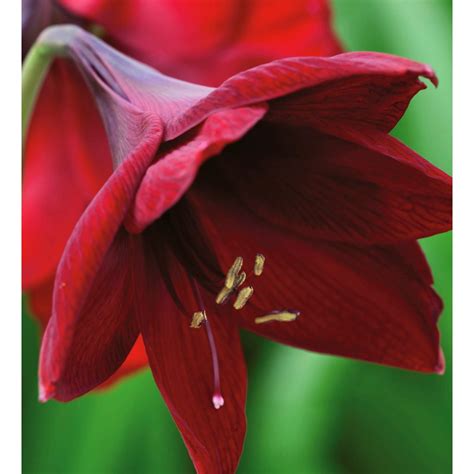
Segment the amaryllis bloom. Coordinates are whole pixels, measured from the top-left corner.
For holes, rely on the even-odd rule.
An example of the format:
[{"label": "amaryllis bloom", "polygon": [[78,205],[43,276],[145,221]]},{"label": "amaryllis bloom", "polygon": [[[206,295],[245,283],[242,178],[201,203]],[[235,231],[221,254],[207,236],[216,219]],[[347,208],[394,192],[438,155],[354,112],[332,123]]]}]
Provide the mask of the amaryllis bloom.
[{"label": "amaryllis bloom", "polygon": [[[281,59],[237,74],[215,89],[172,79],[121,54],[98,39],[75,27],[56,27],[44,34],[44,41],[60,44],[83,76],[100,111],[111,152],[112,173],[79,218],[61,256],[55,280],[52,315],[43,338],[40,361],[40,398],[67,401],[90,391],[114,375],[128,355],[138,337],[142,336],[155,381],[182,435],[198,473],[234,473],[241,453],[245,430],[246,370],[239,339],[239,327],[279,342],[301,348],[424,372],[443,372],[443,361],[436,324],[443,304],[432,288],[431,271],[415,239],[446,231],[451,227],[451,178],[388,134],[403,114],[412,96],[425,87],[419,76],[437,82],[431,68],[409,60],[379,53],[347,53],[328,58],[305,57]],[[65,161],[62,175],[49,174],[50,199],[68,208],[61,193],[68,176],[76,176],[77,162]],[[96,151],[81,171],[95,183],[104,178],[103,158]],[[44,255],[31,255],[30,271],[41,271]]]},{"label": "amaryllis bloom", "polygon": [[[327,0],[280,0],[269,5],[268,0],[192,0],[120,0],[23,0],[23,44],[25,52],[42,29],[49,24],[65,22],[79,24],[89,28],[101,26],[104,40],[135,58],[177,78],[207,85],[218,85],[234,74],[253,66],[286,56],[305,55],[333,55],[342,51],[331,25]],[[25,152],[25,163],[23,207],[23,287],[28,293],[31,310],[45,328],[50,316],[55,272],[66,243],[79,217],[112,172],[111,159],[105,132],[96,108],[77,70],[66,62],[57,60],[49,72],[31,121]],[[144,347],[140,338],[116,378],[148,364]],[[52,193],[51,182],[56,185]],[[63,200],[69,203],[63,207]]]}]

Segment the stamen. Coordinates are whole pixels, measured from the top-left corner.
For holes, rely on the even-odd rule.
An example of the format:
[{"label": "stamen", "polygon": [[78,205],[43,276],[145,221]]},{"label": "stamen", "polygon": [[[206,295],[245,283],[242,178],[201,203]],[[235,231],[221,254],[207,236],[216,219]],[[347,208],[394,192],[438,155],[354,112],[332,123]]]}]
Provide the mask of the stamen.
[{"label": "stamen", "polygon": [[228,289],[232,289],[234,288],[235,280],[241,269],[243,264],[243,258],[239,256],[236,259],[228,271],[226,276],[225,285]]},{"label": "stamen", "polygon": [[217,304],[221,304],[225,303],[230,295],[233,291],[233,289],[229,289],[225,285],[219,293],[215,300]]},{"label": "stamen", "polygon": [[265,259],[264,255],[260,254],[257,254],[255,258],[254,269],[254,273],[256,276],[260,276],[263,272],[264,267]]},{"label": "stamen", "polygon": [[252,287],[248,286],[248,287],[243,288],[239,293],[233,305],[235,309],[239,310],[243,308],[252,295],[254,291]]},{"label": "stamen", "polygon": [[246,278],[246,274],[243,270],[242,272],[234,277],[233,285],[232,288],[228,288],[226,284],[221,290],[215,300],[217,304],[222,304],[226,302],[231,294],[235,291],[235,289],[242,285]]},{"label": "stamen", "polygon": [[207,317],[205,311],[199,311],[194,313],[192,319],[190,327],[193,328],[200,328],[203,322],[207,320]]},{"label": "stamen", "polygon": [[[221,392],[220,377],[219,363],[215,341],[211,327],[210,320],[206,317],[203,323],[205,326],[210,349],[213,369],[214,389],[212,398],[212,402],[215,408],[218,409],[224,405],[224,399]],[[206,315],[206,313],[202,297],[198,287],[194,279],[190,278],[194,295],[200,308],[200,312]]]},{"label": "stamen", "polygon": [[290,322],[295,320],[300,314],[300,312],[295,310],[284,310],[280,311],[276,311],[264,316],[259,317],[255,318],[255,323],[260,324],[272,321],[286,322]]},{"label": "stamen", "polygon": [[243,270],[238,276],[235,282],[233,289],[237,288],[242,285],[245,280],[246,280],[246,274]]}]

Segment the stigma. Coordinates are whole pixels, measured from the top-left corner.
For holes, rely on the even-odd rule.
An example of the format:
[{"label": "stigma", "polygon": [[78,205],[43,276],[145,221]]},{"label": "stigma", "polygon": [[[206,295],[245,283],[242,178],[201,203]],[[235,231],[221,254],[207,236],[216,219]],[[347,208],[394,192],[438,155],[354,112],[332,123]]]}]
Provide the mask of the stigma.
[{"label": "stigma", "polygon": [[218,353],[216,344],[211,326],[210,321],[207,317],[202,297],[198,286],[195,280],[191,278],[191,284],[195,299],[200,309],[194,313],[191,323],[191,328],[198,328],[203,324],[204,324],[206,331],[209,347],[212,365],[214,390],[213,389],[212,402],[216,410],[220,408],[224,405],[224,399],[221,392],[220,369]]},{"label": "stigma", "polygon": [[215,393],[212,398],[212,401],[215,408],[217,410],[223,406],[224,404],[224,399],[220,393]]}]

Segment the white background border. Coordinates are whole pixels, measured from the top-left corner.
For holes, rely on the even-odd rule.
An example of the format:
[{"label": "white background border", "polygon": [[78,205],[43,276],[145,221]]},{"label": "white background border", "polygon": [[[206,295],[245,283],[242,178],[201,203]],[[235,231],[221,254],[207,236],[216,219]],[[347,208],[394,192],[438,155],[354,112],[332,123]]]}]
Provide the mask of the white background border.
[{"label": "white background border", "polygon": [[0,190],[1,194],[0,229],[1,240],[0,245],[0,318],[1,322],[0,337],[0,359],[1,363],[0,376],[0,424],[1,428],[0,451],[0,472],[8,474],[21,473],[21,249],[21,111],[20,105],[21,95],[21,1],[2,2],[2,25],[0,29],[1,46],[0,87]]},{"label": "white background border", "polygon": [[[20,289],[21,265],[20,261],[21,169],[21,114],[20,110],[21,82],[21,1],[2,3],[1,54],[1,145],[0,198],[1,208],[0,279],[1,297],[0,301],[1,315],[0,359],[1,363],[1,406],[0,473],[21,473],[21,298]],[[454,117],[453,122],[454,144],[454,175],[455,179],[454,206],[455,229],[454,236],[454,410],[454,473],[461,474],[474,473],[474,368],[474,301],[474,167],[474,2],[470,0],[454,0],[454,19]]]},{"label": "white background border", "polygon": [[453,137],[454,177],[455,181],[454,192],[454,227],[453,240],[454,244],[453,307],[453,371],[454,393],[453,404],[454,424],[454,474],[474,473],[474,370],[473,366],[474,358],[474,276],[474,130],[474,2],[470,0],[455,0],[453,7],[454,20],[453,37],[453,68],[454,72],[453,83]]}]

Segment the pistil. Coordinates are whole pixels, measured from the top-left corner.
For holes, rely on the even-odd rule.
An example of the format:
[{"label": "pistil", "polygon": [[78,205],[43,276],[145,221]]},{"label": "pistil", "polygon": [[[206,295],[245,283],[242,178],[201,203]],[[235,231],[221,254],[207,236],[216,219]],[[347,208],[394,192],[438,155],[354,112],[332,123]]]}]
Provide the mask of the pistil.
[{"label": "pistil", "polygon": [[[218,409],[224,405],[224,399],[221,392],[220,377],[219,363],[216,345],[209,318],[207,317],[200,322],[205,326],[210,349],[213,369],[213,375],[214,389],[212,398],[212,402],[215,408]],[[196,299],[200,310],[199,312],[206,315],[204,304],[200,291],[194,279],[191,278],[192,287],[195,298]]]}]

